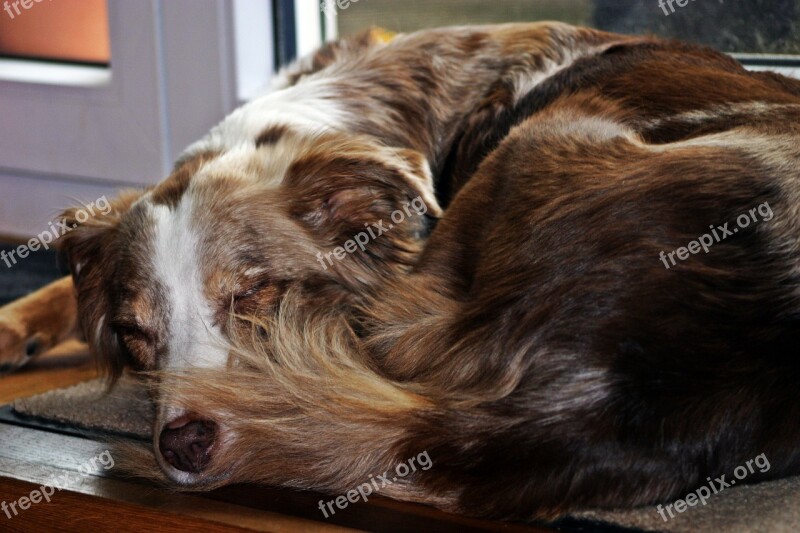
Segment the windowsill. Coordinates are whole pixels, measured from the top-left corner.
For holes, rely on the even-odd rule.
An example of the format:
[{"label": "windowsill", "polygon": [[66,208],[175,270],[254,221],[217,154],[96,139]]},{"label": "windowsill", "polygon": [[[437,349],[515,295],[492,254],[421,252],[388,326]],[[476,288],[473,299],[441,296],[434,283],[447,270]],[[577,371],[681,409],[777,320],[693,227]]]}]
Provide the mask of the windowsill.
[{"label": "windowsill", "polygon": [[800,57],[793,55],[753,54],[735,53],[731,55],[745,66],[748,70],[757,71],[773,71],[788,76],[800,79]]},{"label": "windowsill", "polygon": [[792,77],[800,80],[800,68],[796,67],[777,67],[773,66],[753,65],[749,65],[745,64],[745,66],[748,70],[755,71],[771,71],[776,72],[785,76]]},{"label": "windowsill", "polygon": [[75,87],[99,87],[109,85],[112,75],[111,68],[80,65],[54,64],[14,59],[0,59],[0,81],[5,81]]}]

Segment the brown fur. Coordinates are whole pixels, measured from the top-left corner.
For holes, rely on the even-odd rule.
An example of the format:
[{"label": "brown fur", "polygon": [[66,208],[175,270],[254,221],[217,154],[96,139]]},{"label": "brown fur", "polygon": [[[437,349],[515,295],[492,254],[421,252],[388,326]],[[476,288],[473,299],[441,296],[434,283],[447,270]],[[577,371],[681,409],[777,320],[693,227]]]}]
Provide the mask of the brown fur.
[{"label": "brown fur", "polygon": [[[425,450],[434,465],[384,488],[383,494],[463,513],[510,519],[550,518],[576,508],[643,505],[675,497],[763,452],[773,465],[768,474],[747,477],[748,482],[800,472],[797,382],[800,187],[799,84],[773,75],[749,74],[727,57],[704,48],[646,39],[631,39],[561,26],[509,26],[477,31],[417,34],[397,43],[395,62],[381,62],[381,51],[330,66],[329,76],[358,64],[362,77],[339,78],[339,92],[355,118],[348,132],[310,139],[301,132],[285,132],[260,149],[293,156],[251,160],[241,174],[265,178],[263,182],[224,174],[224,155],[199,167],[189,188],[203,211],[216,213],[202,243],[206,297],[214,302],[232,347],[226,368],[163,370],[159,365],[166,308],[146,270],[146,213],[123,202],[101,230],[90,225],[70,234],[64,245],[76,272],[81,321],[94,346],[117,367],[126,361],[146,370],[158,403],[215,423],[219,429],[208,456],[186,487],[204,489],[236,481],[253,481],[343,493]],[[423,233],[420,220],[323,273],[314,269],[313,253],[349,236],[366,221],[383,218],[431,181],[425,161],[451,204],[420,253]],[[678,248],[718,224],[768,201],[776,216],[666,270],[658,252]],[[549,65],[586,48],[595,50],[541,81],[537,76]],[[468,93],[466,80],[480,79],[480,97]],[[99,257],[115,259],[89,268],[83,261]],[[252,280],[243,279],[249,268],[265,269]],[[374,74],[385,83],[366,83]]]},{"label": "brown fur", "polygon": [[[747,477],[748,482],[800,473],[797,393],[798,285],[800,172],[799,99],[782,86],[796,87],[795,82],[776,83],[738,69],[729,103],[721,86],[713,99],[697,93],[697,115],[686,115],[688,93],[644,114],[636,102],[664,92],[650,72],[654,51],[630,45],[627,68],[607,80],[637,94],[611,94],[577,78],[561,94],[530,112],[523,97],[520,107],[495,116],[501,129],[512,116],[514,123],[457,196],[429,240],[415,271],[385,283],[349,313],[306,306],[301,299],[288,294],[274,322],[257,322],[272,332],[269,340],[243,338],[233,371],[169,375],[168,400],[221,421],[227,435],[207,473],[210,487],[238,479],[345,492],[415,453],[428,450],[434,466],[386,489],[392,497],[431,503],[455,512],[514,519],[553,517],[577,508],[643,505],[676,498],[764,452],[773,469]],[[706,231],[709,224],[729,221],[766,201],[776,215],[667,270],[659,260],[659,252],[682,246]],[[699,79],[730,68],[725,57],[697,48],[682,67]],[[669,131],[653,129],[654,120],[670,122]],[[666,44],[655,55],[671,55]],[[718,112],[724,103],[733,113]]]}]

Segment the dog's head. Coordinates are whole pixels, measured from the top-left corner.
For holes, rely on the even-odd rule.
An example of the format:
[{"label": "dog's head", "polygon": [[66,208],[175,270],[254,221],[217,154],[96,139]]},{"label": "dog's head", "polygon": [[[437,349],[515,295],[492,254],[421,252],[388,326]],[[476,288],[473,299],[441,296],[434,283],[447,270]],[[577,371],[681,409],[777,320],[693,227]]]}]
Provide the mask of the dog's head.
[{"label": "dog's head", "polygon": [[[285,127],[270,129],[248,144],[221,152],[200,152],[182,160],[169,178],[148,191],[122,193],[106,212],[82,221],[76,208],[64,213],[66,227],[76,227],[60,238],[60,246],[74,277],[82,329],[91,348],[114,378],[128,365],[136,370],[166,372],[197,368],[224,368],[234,364],[231,357],[233,340],[271,335],[264,327],[253,328],[252,323],[268,324],[287,292],[301,295],[301,301],[310,306],[345,306],[350,298],[412,265],[426,232],[429,217],[439,215],[426,160],[416,152],[377,145],[372,141],[336,133],[304,135]],[[161,467],[173,481],[189,485],[201,477],[224,430],[224,422],[171,406],[164,385],[155,384],[155,398],[158,408],[153,444]]]}]

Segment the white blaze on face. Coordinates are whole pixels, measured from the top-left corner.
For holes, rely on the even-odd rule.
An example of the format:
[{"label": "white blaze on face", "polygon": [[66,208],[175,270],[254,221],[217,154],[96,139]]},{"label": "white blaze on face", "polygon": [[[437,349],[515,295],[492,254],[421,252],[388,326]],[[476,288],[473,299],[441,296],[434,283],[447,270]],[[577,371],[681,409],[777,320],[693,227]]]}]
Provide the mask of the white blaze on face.
[{"label": "white blaze on face", "polygon": [[159,362],[160,369],[199,367],[222,367],[226,365],[228,354],[227,343],[219,327],[215,325],[213,307],[206,299],[201,268],[201,253],[195,214],[190,194],[185,194],[174,210],[162,205],[152,206],[151,212],[155,225],[153,268],[154,275],[167,292],[166,297],[169,303],[167,343],[168,351],[164,360]]}]

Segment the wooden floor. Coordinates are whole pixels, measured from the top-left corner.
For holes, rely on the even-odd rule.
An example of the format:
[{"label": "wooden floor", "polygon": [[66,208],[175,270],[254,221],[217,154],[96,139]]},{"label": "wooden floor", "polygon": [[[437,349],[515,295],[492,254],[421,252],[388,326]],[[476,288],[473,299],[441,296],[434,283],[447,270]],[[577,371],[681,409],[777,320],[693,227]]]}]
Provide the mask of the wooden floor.
[{"label": "wooden floor", "polygon": [[[543,532],[549,530],[542,527],[480,521],[446,514],[424,506],[401,503],[379,497],[371,498],[369,503],[354,504],[326,520],[317,507],[322,495],[312,493],[252,486],[232,486],[204,494],[171,492],[123,477],[112,468],[97,475],[80,476],[77,467],[106,450],[103,442],[0,422],[0,504],[7,504],[0,512],[0,531],[78,531],[82,533],[98,531],[219,531],[330,532],[359,530],[387,532],[419,531],[426,532],[506,531],[511,532]],[[95,377],[95,371],[82,345],[74,343],[63,345],[16,374],[0,378],[0,406],[15,399],[74,384]],[[58,478],[64,490],[54,490],[49,502],[42,500],[37,503],[20,499],[52,483]]]}]

